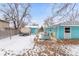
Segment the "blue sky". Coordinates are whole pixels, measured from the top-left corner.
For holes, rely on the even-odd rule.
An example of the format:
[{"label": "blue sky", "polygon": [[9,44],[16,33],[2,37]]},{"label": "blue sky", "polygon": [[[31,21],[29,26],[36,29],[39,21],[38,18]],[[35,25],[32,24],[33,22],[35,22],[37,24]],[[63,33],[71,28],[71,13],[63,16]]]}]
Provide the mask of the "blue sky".
[{"label": "blue sky", "polygon": [[[36,22],[37,24],[42,24],[44,20],[49,16],[51,16],[53,14],[51,12],[52,5],[50,3],[31,3],[31,10],[30,10],[30,13],[32,17],[32,19],[31,19],[33,22]],[[4,7],[2,7],[0,6],[0,8],[2,8],[3,9]],[[1,16],[2,15],[2,13],[0,14],[1,17],[3,17]],[[5,8],[8,8],[8,7],[5,7]],[[2,4],[0,4],[1,6]],[[6,5],[6,6],[8,6]],[[3,4],[4,5],[4,4]]]},{"label": "blue sky", "polygon": [[44,21],[47,17],[52,15],[51,11],[52,5],[51,4],[41,3],[33,3],[35,4],[31,4],[31,12],[30,13],[32,17],[32,21],[39,23],[37,24],[42,24],[43,23],[43,19]]},{"label": "blue sky", "polygon": [[[32,22],[36,22],[37,24],[42,25],[43,24],[43,22],[45,19],[50,16],[51,17],[52,15],[57,14],[55,12],[56,11],[63,6],[63,4],[61,5],[61,3],[58,4],[53,4],[53,3],[52,4],[51,3],[31,3],[31,10],[30,10],[30,14],[32,16],[31,20],[32,20]],[[61,18],[61,16],[59,15],[56,17],[56,21],[58,18]],[[77,4],[77,6],[75,8],[79,10],[79,7],[78,6],[79,6],[79,4]],[[0,16],[3,17],[1,16],[3,14],[0,12]],[[0,8],[5,8],[0,6]],[[68,9],[68,12],[70,7]],[[52,11],[52,8],[53,8],[53,11]],[[8,8],[8,7],[5,7]],[[7,5],[6,5],[7,6]],[[6,10],[6,9],[5,9]],[[65,12],[64,12],[65,13]],[[61,13],[60,13],[61,14]]]}]

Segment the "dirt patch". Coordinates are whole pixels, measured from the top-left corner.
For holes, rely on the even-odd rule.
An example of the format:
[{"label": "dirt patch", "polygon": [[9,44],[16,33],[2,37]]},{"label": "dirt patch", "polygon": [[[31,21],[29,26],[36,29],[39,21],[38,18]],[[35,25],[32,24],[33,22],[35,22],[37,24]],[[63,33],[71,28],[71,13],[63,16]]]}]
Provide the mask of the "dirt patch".
[{"label": "dirt patch", "polygon": [[40,45],[40,47],[43,46],[45,46],[45,49],[42,51],[43,50],[39,51],[39,57],[40,55],[43,56],[45,55],[50,56],[72,56],[72,54],[70,54],[70,50],[71,52],[70,48],[65,47],[65,45],[79,45],[79,40],[67,40],[59,41],[55,42],[55,43],[50,40],[47,40],[43,41],[39,41],[41,42],[37,45]]},{"label": "dirt patch", "polygon": [[65,44],[63,45],[79,45],[79,40],[64,40],[60,41],[57,41],[57,44],[61,45]]},{"label": "dirt patch", "polygon": [[[50,56],[66,56],[67,55],[68,56],[67,52],[66,54],[65,52],[61,47],[60,49],[61,44],[60,46],[56,41],[55,43],[50,40],[47,40],[43,41],[39,41],[40,43],[37,42],[36,45],[41,47],[39,47],[40,49],[43,45],[45,47],[39,51],[38,54],[40,56],[47,56],[45,55]],[[43,51],[43,49],[44,49],[44,50]]]}]

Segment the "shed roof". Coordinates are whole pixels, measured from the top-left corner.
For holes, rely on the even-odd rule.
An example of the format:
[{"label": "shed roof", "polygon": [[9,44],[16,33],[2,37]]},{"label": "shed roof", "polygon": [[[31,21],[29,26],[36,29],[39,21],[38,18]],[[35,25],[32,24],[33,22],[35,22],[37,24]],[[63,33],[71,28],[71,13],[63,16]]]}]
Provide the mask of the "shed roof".
[{"label": "shed roof", "polygon": [[36,28],[40,28],[37,26],[26,26],[24,27]]},{"label": "shed roof", "polygon": [[69,20],[64,22],[59,24],[61,26],[79,26],[79,21],[75,20]]}]

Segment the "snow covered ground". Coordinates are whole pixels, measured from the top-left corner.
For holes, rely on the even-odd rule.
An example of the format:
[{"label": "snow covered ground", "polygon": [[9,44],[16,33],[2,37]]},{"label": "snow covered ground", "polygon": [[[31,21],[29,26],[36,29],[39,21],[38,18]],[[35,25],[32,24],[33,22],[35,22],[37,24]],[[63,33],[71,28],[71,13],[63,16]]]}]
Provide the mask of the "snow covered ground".
[{"label": "snow covered ground", "polygon": [[[11,37],[13,38],[10,40],[10,37],[3,39],[0,40],[0,56],[5,54],[5,52],[8,53],[9,52],[17,54],[18,54],[24,49],[32,49],[34,45],[33,38],[34,40],[35,35],[26,36],[22,36],[16,35]],[[8,52],[6,52],[7,50]]]},{"label": "snow covered ground", "polygon": [[65,45],[63,46],[60,47],[65,51],[65,53],[71,56],[79,56],[79,45]]},{"label": "snow covered ground", "polygon": [[[44,45],[39,45],[39,46],[36,46],[34,47],[34,37],[35,37],[35,35],[30,35],[30,36],[19,36],[19,35],[12,36],[12,39],[10,40],[10,37],[3,39],[0,40],[0,56],[17,56],[18,55],[19,56],[19,55],[22,56],[23,55],[23,56],[37,56],[37,55],[39,56],[42,55],[43,56],[43,55],[49,55],[48,50],[50,52],[50,50],[47,49]],[[55,51],[51,51],[52,53],[51,55],[54,55],[53,53],[55,53],[55,55],[59,55],[60,56],[60,54],[63,55],[64,54],[64,56],[67,56],[68,55],[68,56],[79,56],[79,45],[58,45],[57,47],[54,43],[55,46],[52,46],[57,51],[58,51],[58,52],[55,53]],[[59,52],[59,51],[61,51]],[[58,54],[58,53],[60,53]],[[56,48],[55,48],[56,47]],[[58,47],[58,48],[57,48]],[[57,49],[57,50],[56,49]],[[41,52],[41,53],[40,52]],[[62,53],[62,54],[61,53]]]}]

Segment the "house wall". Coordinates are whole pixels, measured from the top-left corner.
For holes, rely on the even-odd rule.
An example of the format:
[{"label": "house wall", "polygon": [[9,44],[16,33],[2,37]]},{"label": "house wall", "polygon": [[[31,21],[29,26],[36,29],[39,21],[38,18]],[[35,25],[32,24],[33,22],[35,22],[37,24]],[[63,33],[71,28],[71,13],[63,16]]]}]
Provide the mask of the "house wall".
[{"label": "house wall", "polygon": [[9,28],[9,23],[0,21],[0,28]]},{"label": "house wall", "polygon": [[13,29],[7,29],[9,28],[5,29],[0,29],[0,39],[6,38],[11,36],[10,35],[12,36],[17,34],[17,30]]},{"label": "house wall", "polygon": [[0,39],[6,38],[10,36],[11,35],[12,36],[17,34],[17,30],[10,28],[9,27],[9,23],[4,21],[0,20]]}]

